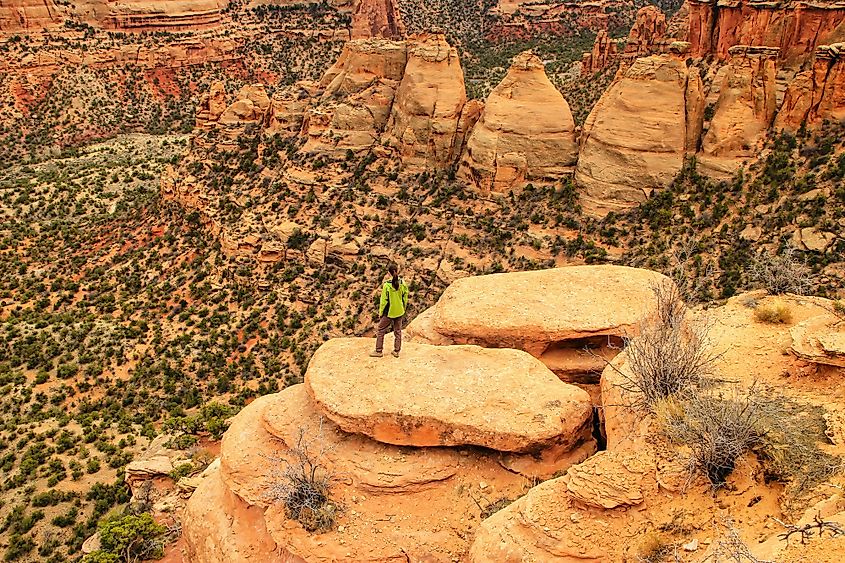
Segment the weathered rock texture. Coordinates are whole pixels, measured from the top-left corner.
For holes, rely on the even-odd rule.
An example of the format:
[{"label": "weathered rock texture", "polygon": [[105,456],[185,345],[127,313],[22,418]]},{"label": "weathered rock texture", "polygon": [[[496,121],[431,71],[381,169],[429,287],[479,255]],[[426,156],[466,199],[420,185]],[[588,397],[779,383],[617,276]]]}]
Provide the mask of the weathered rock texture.
[{"label": "weathered rock texture", "polygon": [[372,339],[333,339],[322,345],[312,357],[305,377],[307,389],[322,412],[346,431],[367,435],[381,442],[399,445],[426,446],[477,445],[500,451],[516,452],[535,451],[551,447],[571,447],[584,441],[590,434],[591,408],[589,395],[585,391],[562,382],[538,360],[519,350],[481,348],[476,346],[435,346],[407,342],[398,360],[386,361],[366,356],[372,346]]},{"label": "weathered rock texture", "polygon": [[218,81],[213,83],[209,91],[203,94],[200,98],[196,111],[196,127],[203,129],[211,128],[219,119],[226,108],[226,99],[225,86],[222,82]]},{"label": "weathered rock texture", "polygon": [[319,84],[324,90],[318,102],[307,110],[303,119],[302,132],[307,141],[301,150],[307,153],[328,154],[339,157],[344,156],[347,150],[358,152],[368,149],[377,141],[387,123],[396,90],[403,75],[407,56],[405,43],[380,39],[350,41],[346,44],[340,58],[326,73]]},{"label": "weathered rock texture", "polygon": [[640,319],[649,311],[653,285],[668,282],[668,278],[652,271],[619,266],[574,266],[554,269],[470,277],[457,280],[448,287],[430,313],[425,313],[407,328],[413,338],[419,336],[436,343],[443,343],[445,338],[450,343],[474,344],[496,348],[506,347],[524,350],[542,359],[545,353],[554,353],[560,344],[567,341],[600,337],[632,335],[637,333]]},{"label": "weathered rock texture", "polygon": [[641,56],[651,54],[657,45],[664,41],[667,26],[666,17],[658,7],[649,5],[643,7],[638,10],[635,22],[630,31],[624,50],[625,55]]},{"label": "weathered rock texture", "polygon": [[219,25],[221,21],[221,10],[225,4],[220,0],[182,0],[126,1],[115,3],[105,0],[92,2],[95,16],[105,12],[105,16],[98,22],[105,29],[135,32],[166,31],[175,32],[207,28]]},{"label": "weathered rock texture", "polygon": [[0,31],[33,31],[60,27],[63,22],[63,10],[54,0],[3,0],[0,4]]},{"label": "weathered rock texture", "polygon": [[703,121],[704,99],[702,83],[697,70],[687,66],[681,58],[665,54],[638,59],[602,96],[587,118],[581,138],[581,149],[575,174],[584,210],[593,216],[603,216],[612,211],[622,211],[643,202],[651,191],[666,186],[681,168],[685,155],[696,151]]},{"label": "weathered rock texture", "polygon": [[264,120],[271,102],[264,88],[261,84],[255,84],[253,85],[247,85],[241,88],[237,95],[234,103],[227,107],[219,117],[218,122],[223,125],[232,125],[261,124]]},{"label": "weathered rock texture", "polygon": [[776,66],[778,48],[735,46],[730,49],[730,60],[724,73],[713,115],[707,132],[703,138],[699,160],[704,170],[715,176],[731,176],[744,160],[755,155],[775,117],[776,109]]},{"label": "weathered rock texture", "polygon": [[810,57],[817,46],[827,43],[837,34],[842,32],[841,27],[845,19],[845,6],[837,2],[806,3],[793,0],[781,4],[752,0],[689,0],[690,18],[689,40],[692,45],[691,56],[699,57],[711,54],[723,59],[728,57],[730,47],[737,45],[769,46],[779,48],[781,58],[791,60]]},{"label": "weathered rock texture", "polygon": [[802,322],[791,328],[790,333],[792,340],[791,350],[795,355],[804,360],[818,364],[845,367],[845,326],[840,319],[832,315],[820,315]]},{"label": "weathered rock texture", "polygon": [[609,36],[606,30],[599,30],[596,35],[596,38],[591,52],[583,54],[581,72],[582,76],[593,74],[602,70],[610,65],[615,58],[618,52],[618,47],[616,41]]},{"label": "weathered rock texture", "polygon": [[826,118],[835,119],[845,118],[845,42],[821,46],[816,50],[814,61],[810,69],[797,74],[789,85],[775,123],[776,128],[795,131],[803,125],[810,126],[816,125]]},{"label": "weathered rock texture", "polygon": [[[258,398],[235,417],[222,442],[220,468],[200,485],[190,500],[183,523],[186,563],[336,561],[428,561],[457,560],[464,556],[480,519],[472,494],[511,498],[520,495],[526,480],[502,468],[493,457],[481,451],[446,448],[406,448],[382,444],[360,435],[345,433],[319,413],[302,385],[296,385],[276,394]],[[332,489],[332,498],[344,507],[334,530],[317,534],[305,531],[299,523],[288,519],[272,492],[291,453],[290,449],[299,443],[302,435],[313,452],[322,452],[321,463],[337,477]]]},{"label": "weathered rock texture", "polygon": [[489,95],[479,119],[469,136],[459,171],[461,176],[484,192],[504,192],[520,188],[528,181],[559,179],[569,173],[576,160],[575,124],[567,102],[546,76],[542,61],[531,52],[523,52],[514,59],[505,78]]},{"label": "weathered rock texture", "polygon": [[399,40],[405,36],[405,28],[399,12],[397,3],[393,0],[360,0],[352,16],[351,29],[351,39],[358,39],[379,38]]},{"label": "weathered rock texture", "polygon": [[467,100],[463,75],[457,50],[449,45],[443,34],[423,34],[411,37],[408,43],[408,58],[403,77],[397,89],[387,130],[386,142],[398,149],[403,164],[413,168],[441,168],[449,166],[456,157],[453,152],[462,109]]}]

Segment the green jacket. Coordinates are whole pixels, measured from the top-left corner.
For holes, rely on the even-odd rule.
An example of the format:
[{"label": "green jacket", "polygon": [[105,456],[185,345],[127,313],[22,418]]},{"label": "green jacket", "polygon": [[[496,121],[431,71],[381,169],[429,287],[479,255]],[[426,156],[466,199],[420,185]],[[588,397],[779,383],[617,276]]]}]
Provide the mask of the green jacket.
[{"label": "green jacket", "polygon": [[383,285],[379,307],[379,317],[386,315],[390,318],[398,318],[405,315],[408,300],[409,290],[403,279],[400,279],[399,288],[395,290],[390,280],[386,281]]}]

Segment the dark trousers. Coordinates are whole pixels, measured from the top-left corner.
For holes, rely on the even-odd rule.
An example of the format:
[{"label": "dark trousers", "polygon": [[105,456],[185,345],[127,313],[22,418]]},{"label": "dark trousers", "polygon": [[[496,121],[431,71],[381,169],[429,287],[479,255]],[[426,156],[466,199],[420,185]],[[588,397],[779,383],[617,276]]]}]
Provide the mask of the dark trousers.
[{"label": "dark trousers", "polygon": [[376,352],[383,353],[384,337],[392,328],[394,335],[394,351],[398,353],[401,349],[402,328],[404,316],[392,319],[385,315],[386,316],[381,317],[378,325],[376,343]]}]

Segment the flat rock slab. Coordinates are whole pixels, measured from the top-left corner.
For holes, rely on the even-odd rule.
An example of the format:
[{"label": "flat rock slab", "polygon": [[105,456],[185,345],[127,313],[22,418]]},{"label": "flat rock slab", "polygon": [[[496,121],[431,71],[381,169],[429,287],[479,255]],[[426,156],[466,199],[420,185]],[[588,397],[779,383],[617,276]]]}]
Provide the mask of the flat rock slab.
[{"label": "flat rock slab", "polygon": [[433,446],[475,445],[508,452],[535,451],[547,447],[578,443],[589,426],[592,412],[589,395],[579,388],[562,382],[538,360],[523,351],[508,349],[486,349],[475,346],[436,346],[407,342],[400,357],[370,358],[373,339],[349,338],[329,340],[314,353],[305,376],[306,387],[320,411],[346,431],[367,435],[378,441],[396,445]]},{"label": "flat rock slab", "polygon": [[818,364],[822,364],[840,367],[845,367],[845,323],[832,314],[823,314],[806,320],[796,325],[789,330],[792,338],[792,350],[795,355],[804,360]]},{"label": "flat rock slab", "polygon": [[458,342],[490,346],[519,348],[539,356],[550,343],[593,336],[636,334],[639,320],[648,313],[654,302],[652,286],[669,281],[667,277],[652,271],[621,266],[600,265],[596,266],[577,266],[534,271],[487,275],[459,279],[447,288],[435,306],[432,324],[435,331]]}]

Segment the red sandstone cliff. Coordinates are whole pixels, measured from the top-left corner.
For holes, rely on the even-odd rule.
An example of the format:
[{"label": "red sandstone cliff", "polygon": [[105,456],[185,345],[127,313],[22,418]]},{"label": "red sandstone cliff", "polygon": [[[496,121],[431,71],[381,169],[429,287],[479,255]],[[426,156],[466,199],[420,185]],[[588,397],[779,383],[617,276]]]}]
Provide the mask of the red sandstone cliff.
[{"label": "red sandstone cliff", "polygon": [[790,84],[775,123],[776,128],[794,130],[804,125],[811,126],[826,118],[845,119],[845,43],[821,46],[816,51],[815,58],[811,68],[798,74]]},{"label": "red sandstone cliff", "polygon": [[810,57],[816,47],[845,35],[845,6],[840,2],[821,1],[813,4],[794,1],[781,4],[756,0],[690,0],[689,39],[691,46],[691,55],[698,57],[712,54],[721,59],[728,59],[728,50],[735,45],[779,47],[782,59],[793,60]]}]

